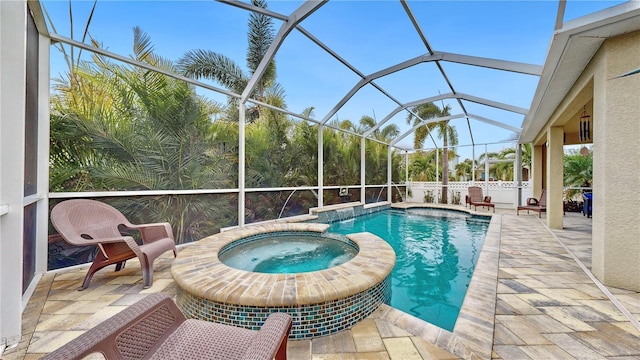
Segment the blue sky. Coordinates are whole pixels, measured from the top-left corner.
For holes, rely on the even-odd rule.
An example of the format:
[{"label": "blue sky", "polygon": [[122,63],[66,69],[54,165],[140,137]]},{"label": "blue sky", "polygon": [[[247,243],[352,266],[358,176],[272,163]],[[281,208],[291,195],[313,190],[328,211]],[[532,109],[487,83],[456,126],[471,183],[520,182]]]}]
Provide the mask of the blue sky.
[{"label": "blue sky", "polygon": [[[433,50],[475,56],[543,65],[552,36],[558,5],[557,1],[409,1],[409,5]],[[189,49],[206,49],[224,54],[246,69],[247,27],[248,11],[213,1],[99,1],[89,31],[91,35],[110,51],[127,56],[131,53],[133,26],[139,26],[151,37],[157,54],[176,61]],[[366,75],[428,52],[399,1],[353,1],[331,0],[303,22],[301,26]],[[276,55],[278,81],[286,91],[286,103],[290,111],[299,112],[310,106],[315,107],[315,119],[322,119],[341,98],[361,79],[298,31],[292,31]],[[455,91],[525,108],[529,107],[538,81],[537,77],[450,63],[441,62]],[[434,63],[424,63],[379,79],[375,82],[400,102],[404,103],[449,92],[449,87]],[[362,115],[372,116],[379,121],[397,107],[396,103],[370,85],[362,88],[332,119],[358,121]],[[502,141],[514,137],[513,132],[474,120],[457,119],[450,123],[458,129],[459,144],[471,144],[470,125],[475,143]],[[521,125],[524,116],[469,102],[464,102],[466,111],[516,127]],[[57,33],[70,38],[69,5],[68,1],[43,1],[44,6],[51,17]],[[621,1],[576,1],[568,0],[565,15],[566,21],[615,5]],[[74,39],[79,40],[93,1],[74,1],[72,5],[74,21]],[[302,1],[268,1],[268,9],[288,15],[301,5]],[[65,70],[60,54],[52,50],[52,77]],[[402,112],[389,120],[404,131],[410,128],[406,121],[406,112]],[[456,115],[463,112],[456,101],[444,101]],[[224,104],[226,97],[208,91],[200,92]],[[471,157],[471,147],[460,147],[462,158]],[[510,144],[488,146],[488,151],[498,151]],[[412,147],[413,135],[399,144]],[[476,157],[485,150],[476,146]],[[275,31],[282,23],[274,19]],[[432,148],[434,143],[427,143],[424,148]]]}]

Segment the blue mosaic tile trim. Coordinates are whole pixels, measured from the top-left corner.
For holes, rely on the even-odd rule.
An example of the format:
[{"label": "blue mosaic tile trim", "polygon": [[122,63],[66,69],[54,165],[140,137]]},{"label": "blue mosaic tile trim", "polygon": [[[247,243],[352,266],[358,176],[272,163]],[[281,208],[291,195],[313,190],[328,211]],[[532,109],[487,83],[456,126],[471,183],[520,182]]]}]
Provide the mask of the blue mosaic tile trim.
[{"label": "blue mosaic tile trim", "polygon": [[274,312],[284,312],[292,316],[293,325],[288,339],[306,339],[329,335],[333,333],[348,329],[375,311],[380,304],[384,303],[389,304],[391,297],[391,279],[390,275],[381,282],[369,289],[342,299],[315,304],[294,306],[255,307],[222,303],[197,297],[178,287],[177,292],[177,303],[187,318],[193,318],[236,326],[254,330],[258,330],[269,315]]}]

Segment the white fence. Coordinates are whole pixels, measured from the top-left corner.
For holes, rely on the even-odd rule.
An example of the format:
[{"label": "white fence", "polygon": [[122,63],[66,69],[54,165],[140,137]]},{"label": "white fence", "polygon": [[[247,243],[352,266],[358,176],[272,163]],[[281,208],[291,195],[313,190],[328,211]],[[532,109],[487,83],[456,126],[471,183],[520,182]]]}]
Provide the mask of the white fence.
[{"label": "white fence", "polygon": [[[483,195],[490,196],[498,208],[516,208],[517,204],[518,187],[516,182],[510,181],[478,181],[474,182],[470,181],[468,182],[449,182],[447,187],[448,191],[448,203],[455,203],[455,199],[459,199],[460,204],[464,205],[465,197],[468,193],[468,186],[480,186],[483,190]],[[405,200],[409,202],[432,202],[436,203],[440,202],[442,190],[442,184],[438,182],[408,182],[407,187],[409,194]],[[525,201],[527,197],[533,197],[531,188],[529,182],[522,182],[521,202]]]}]

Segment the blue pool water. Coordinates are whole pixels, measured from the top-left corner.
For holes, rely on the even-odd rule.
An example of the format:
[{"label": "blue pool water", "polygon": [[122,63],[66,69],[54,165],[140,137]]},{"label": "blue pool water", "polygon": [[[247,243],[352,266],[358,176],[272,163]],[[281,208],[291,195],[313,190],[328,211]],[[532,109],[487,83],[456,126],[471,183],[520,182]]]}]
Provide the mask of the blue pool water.
[{"label": "blue pool water", "polygon": [[427,209],[387,210],[368,215],[333,223],[327,231],[342,234],[346,234],[366,231],[375,234],[388,242],[396,253],[396,264],[392,272],[392,293],[391,306],[447,330],[452,331],[473,273],[485,236],[490,220],[484,217],[473,217],[467,214],[451,211]]}]

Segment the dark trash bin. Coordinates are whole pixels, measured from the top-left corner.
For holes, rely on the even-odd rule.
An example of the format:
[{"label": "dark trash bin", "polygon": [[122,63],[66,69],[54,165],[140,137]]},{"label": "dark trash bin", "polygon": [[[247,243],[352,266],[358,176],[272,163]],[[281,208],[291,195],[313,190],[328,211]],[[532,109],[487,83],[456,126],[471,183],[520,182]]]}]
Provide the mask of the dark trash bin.
[{"label": "dark trash bin", "polygon": [[581,196],[583,196],[583,207],[582,212],[584,217],[586,215],[588,218],[592,216],[592,193],[585,193]]}]

